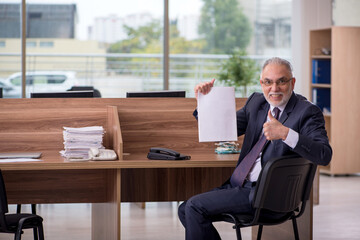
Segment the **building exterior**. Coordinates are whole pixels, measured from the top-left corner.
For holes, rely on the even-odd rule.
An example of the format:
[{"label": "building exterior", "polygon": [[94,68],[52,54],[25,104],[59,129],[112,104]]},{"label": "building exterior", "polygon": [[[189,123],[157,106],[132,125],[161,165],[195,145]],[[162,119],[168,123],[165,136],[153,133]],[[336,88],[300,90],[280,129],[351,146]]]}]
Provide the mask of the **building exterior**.
[{"label": "building exterior", "polygon": [[137,14],[132,14],[122,17],[115,15],[111,15],[102,17],[98,17],[94,19],[94,23],[89,29],[88,35],[88,39],[93,40],[99,41],[99,42],[107,44],[111,44],[125,39],[128,37],[126,32],[124,26],[128,26],[136,29],[137,28],[149,22],[153,19],[152,15],[149,13],[141,13]]},{"label": "building exterior", "polygon": [[198,26],[200,23],[200,15],[196,15],[192,14],[190,15],[186,15],[182,16],[177,19],[177,25],[180,35],[181,36],[188,40],[194,40],[199,38],[198,30]]},{"label": "building exterior", "polygon": [[95,40],[104,43],[113,43],[126,38],[127,36],[123,28],[124,22],[123,18],[121,18],[115,15],[111,15],[107,17],[97,17],[94,21],[94,25],[89,28],[89,30],[88,35],[89,33],[88,39]]},{"label": "building exterior", "polygon": [[[84,78],[88,78],[90,76],[85,76],[87,72],[95,73],[98,72],[104,72],[106,68],[106,59],[104,55],[106,53],[106,49],[96,41],[82,41],[74,39],[41,38],[40,38],[34,38],[30,39],[27,39],[27,71],[42,71],[61,70],[63,71],[70,70],[78,72],[77,76]],[[21,41],[19,38],[0,38],[0,78],[5,78],[13,73],[21,71],[21,55],[20,51]]]},{"label": "building exterior", "polygon": [[[27,11],[26,15],[27,21],[26,29],[27,27],[26,36],[28,38],[76,38],[76,27],[77,17],[76,4],[27,4]],[[20,38],[20,3],[2,3],[0,6],[0,38]]]},{"label": "building exterior", "polygon": [[239,0],[239,4],[245,14],[248,18],[252,26],[253,31],[250,45],[249,45],[247,50],[250,55],[266,55],[291,56],[291,1],[287,0]]},{"label": "building exterior", "polygon": [[[106,57],[101,57],[91,58],[87,55],[99,55],[106,53],[106,49],[96,41],[81,41],[76,39],[76,35],[77,9],[75,4],[27,4],[27,32],[26,41],[27,63],[26,67],[28,71],[61,70],[70,70],[79,69],[80,76],[89,69],[94,70],[99,69],[103,72],[106,68]],[[10,75],[21,70],[21,50],[20,27],[20,4],[8,3],[0,3],[0,78],[5,78]]]}]

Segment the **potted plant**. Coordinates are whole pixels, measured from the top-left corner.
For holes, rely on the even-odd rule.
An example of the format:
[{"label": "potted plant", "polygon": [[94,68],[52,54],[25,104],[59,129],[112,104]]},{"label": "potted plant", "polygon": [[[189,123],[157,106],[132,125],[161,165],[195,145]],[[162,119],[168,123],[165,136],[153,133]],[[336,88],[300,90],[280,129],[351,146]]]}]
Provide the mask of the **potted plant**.
[{"label": "potted plant", "polygon": [[227,86],[231,86],[235,87],[235,91],[242,90],[242,97],[247,97],[247,87],[256,84],[258,80],[258,76],[260,68],[256,61],[247,57],[246,51],[239,49],[235,49],[230,58],[222,64],[220,73],[218,75],[218,80],[223,83]]}]

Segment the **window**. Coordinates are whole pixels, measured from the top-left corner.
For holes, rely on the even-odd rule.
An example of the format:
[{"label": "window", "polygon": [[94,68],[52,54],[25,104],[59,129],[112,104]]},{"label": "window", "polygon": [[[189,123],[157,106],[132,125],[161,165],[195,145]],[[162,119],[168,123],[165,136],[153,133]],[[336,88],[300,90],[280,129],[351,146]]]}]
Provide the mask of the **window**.
[{"label": "window", "polygon": [[59,84],[63,83],[66,79],[66,76],[62,75],[49,75],[47,79],[47,83],[50,84]]},{"label": "window", "polygon": [[10,80],[12,82],[10,83],[16,86],[21,86],[21,76],[17,76],[19,77],[16,77]]},{"label": "window", "polygon": [[36,12],[32,12],[34,13],[29,13],[29,18],[32,19],[40,19],[42,17],[42,13],[38,12],[39,13]]},{"label": "window", "polygon": [[26,41],[26,47],[33,48],[37,46],[37,42],[35,41]]},{"label": "window", "polygon": [[47,42],[41,41],[40,42],[39,46],[43,48],[49,48],[54,47],[54,42],[50,41],[45,41]]},{"label": "window", "polygon": [[[169,90],[187,90],[187,97],[193,97],[193,87],[199,82],[217,78],[222,65],[236,48],[245,49],[248,55],[260,64],[269,56],[278,56],[289,58],[291,51],[291,0],[261,1],[237,0],[168,0],[169,26],[169,60],[164,66],[164,1],[154,0],[135,0],[126,2],[109,0],[95,1],[75,0],[70,3],[51,4],[42,2],[38,3],[27,0],[27,52],[26,70],[34,72],[47,71],[76,71],[77,85],[93,86],[101,92],[103,97],[126,97],[126,92],[140,91],[162,90],[164,86],[165,67],[169,66]],[[0,42],[1,51],[5,49],[7,56],[0,52],[0,61],[7,64],[0,64],[0,78],[6,78],[12,74],[21,71],[20,7],[19,3],[0,3],[0,14],[5,17],[0,19],[0,37],[10,39]],[[219,15],[212,14],[223,11]]]},{"label": "window", "polygon": [[[228,59],[230,54],[236,49],[242,49],[261,66],[262,62],[269,56],[280,56],[288,58],[291,52],[291,1],[287,0],[269,1],[223,0],[206,1],[202,0],[169,0],[170,22],[170,59],[170,89],[187,88],[187,96],[194,97],[193,88],[197,83],[217,78],[223,63]],[[261,89],[258,83],[246,91],[246,96]],[[239,88],[237,96],[243,96]]]},{"label": "window", "polygon": [[32,77],[32,80],[31,84],[34,85],[45,84],[49,83],[47,81],[47,76],[43,75],[36,75]]}]

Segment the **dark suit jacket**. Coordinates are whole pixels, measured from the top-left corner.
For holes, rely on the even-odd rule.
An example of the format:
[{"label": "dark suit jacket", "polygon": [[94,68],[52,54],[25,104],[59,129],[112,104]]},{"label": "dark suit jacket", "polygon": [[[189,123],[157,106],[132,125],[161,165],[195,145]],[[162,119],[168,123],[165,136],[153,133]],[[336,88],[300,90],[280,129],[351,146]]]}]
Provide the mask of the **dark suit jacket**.
[{"label": "dark suit jacket", "polygon": [[[299,133],[299,140],[294,150],[281,140],[267,141],[262,151],[262,165],[271,158],[289,155],[298,155],[320,165],[326,165],[330,162],[332,155],[332,150],[330,146],[325,128],[325,123],[323,115],[321,111],[317,106],[306,100],[303,96],[293,93],[292,94],[279,120],[285,126],[290,128]],[[244,140],[239,158],[238,165],[255,144],[259,138],[270,107],[262,93],[253,93],[248,99],[244,107],[237,111],[237,126],[238,136],[245,134]]]}]

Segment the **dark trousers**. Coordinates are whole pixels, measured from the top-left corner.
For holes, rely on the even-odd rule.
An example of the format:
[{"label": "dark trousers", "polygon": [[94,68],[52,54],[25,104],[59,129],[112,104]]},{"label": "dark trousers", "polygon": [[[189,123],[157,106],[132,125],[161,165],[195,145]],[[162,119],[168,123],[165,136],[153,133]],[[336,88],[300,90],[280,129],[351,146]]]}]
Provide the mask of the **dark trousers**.
[{"label": "dark trousers", "polygon": [[178,211],[179,219],[185,228],[186,240],[202,240],[221,239],[217,231],[212,223],[213,216],[226,212],[229,213],[252,213],[251,200],[251,191],[254,187],[252,183],[248,182],[242,187],[233,187],[229,184],[225,184],[208,192],[202,193],[194,196],[180,205]]}]

